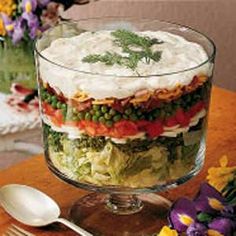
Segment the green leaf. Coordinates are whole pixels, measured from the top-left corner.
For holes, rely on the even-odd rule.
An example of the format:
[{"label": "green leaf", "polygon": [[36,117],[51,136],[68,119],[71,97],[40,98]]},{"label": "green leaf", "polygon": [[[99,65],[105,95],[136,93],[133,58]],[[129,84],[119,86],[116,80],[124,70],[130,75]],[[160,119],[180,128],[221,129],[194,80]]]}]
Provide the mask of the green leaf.
[{"label": "green leaf", "polygon": [[161,51],[157,51],[153,53],[151,53],[153,54],[149,57],[156,62],[158,62],[161,58],[162,52]]},{"label": "green leaf", "polygon": [[235,199],[236,199],[236,184],[235,180],[236,178],[235,178],[227,184],[222,191],[221,191],[224,196],[228,202],[230,202]]},{"label": "green leaf", "polygon": [[198,221],[206,223],[204,222],[208,223],[211,222],[211,221],[213,217],[210,215],[206,213],[201,212],[201,214],[200,212],[197,216]]},{"label": "green leaf", "polygon": [[120,29],[110,33],[116,38],[114,42],[121,46],[121,47],[128,46],[137,46],[143,48],[148,48],[155,44],[159,44],[163,43],[163,42],[157,39],[153,39],[147,36],[142,36],[138,35],[133,32],[127,30],[121,29]]}]

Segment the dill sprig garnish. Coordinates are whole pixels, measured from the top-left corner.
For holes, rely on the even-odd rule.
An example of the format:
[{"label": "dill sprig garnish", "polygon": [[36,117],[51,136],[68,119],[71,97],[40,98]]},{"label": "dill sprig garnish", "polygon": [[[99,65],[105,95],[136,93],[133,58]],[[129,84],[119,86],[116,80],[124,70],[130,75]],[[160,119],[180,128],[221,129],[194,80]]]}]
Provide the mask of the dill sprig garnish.
[{"label": "dill sprig garnish", "polygon": [[121,62],[125,59],[122,56],[117,53],[112,52],[112,53],[107,51],[108,52],[104,52],[106,53],[102,55],[98,54],[92,54],[85,57],[83,59],[84,62],[93,63],[95,63],[99,61],[105,63],[107,65],[112,65],[116,64],[121,65],[125,62]]},{"label": "dill sprig garnish", "polygon": [[114,42],[116,43],[123,48],[125,47],[134,46],[140,47],[144,49],[147,48],[149,48],[155,44],[160,44],[164,42],[155,38],[151,38],[147,36],[141,36],[130,31],[122,29],[119,29],[111,33],[115,38]]},{"label": "dill sprig garnish", "polygon": [[144,59],[145,63],[149,64],[151,60],[158,62],[161,57],[161,51],[152,51],[151,46],[162,43],[164,42],[155,38],[151,38],[146,36],[142,36],[138,35],[133,32],[121,29],[120,29],[111,33],[114,38],[114,43],[122,48],[122,52],[123,52],[128,56],[124,56],[114,52],[110,52],[106,51],[104,55],[96,54],[91,54],[87,56],[82,59],[83,62],[92,63],[101,62],[107,65],[112,65],[117,64],[121,66],[124,66],[133,70],[135,70],[138,64],[138,62]]}]

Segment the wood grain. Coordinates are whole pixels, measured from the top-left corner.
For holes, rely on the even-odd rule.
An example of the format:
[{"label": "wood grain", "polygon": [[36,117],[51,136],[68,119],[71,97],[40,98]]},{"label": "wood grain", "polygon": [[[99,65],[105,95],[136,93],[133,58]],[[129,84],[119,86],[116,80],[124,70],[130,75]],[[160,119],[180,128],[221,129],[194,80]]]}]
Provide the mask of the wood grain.
[{"label": "wood grain", "polygon": [[[172,200],[173,200],[180,196],[193,196],[198,190],[200,182],[204,180],[209,167],[218,164],[218,160],[223,154],[227,154],[231,164],[236,164],[236,93],[230,92],[226,90],[214,87],[213,89],[210,112],[209,119],[209,126],[207,140],[206,162],[204,167],[200,174],[185,184],[175,189],[166,192],[162,194]],[[66,216],[71,205],[80,197],[86,194],[86,192],[66,184],[53,176],[47,168],[43,155],[40,155],[16,165],[6,170],[0,172],[0,186],[15,183],[29,185],[43,191],[57,201],[62,210],[62,215]],[[25,229],[37,235],[69,235],[76,235],[76,234],[60,225],[57,225],[38,229],[24,226],[14,220],[10,217],[0,208],[0,236],[11,223],[15,223]]]}]

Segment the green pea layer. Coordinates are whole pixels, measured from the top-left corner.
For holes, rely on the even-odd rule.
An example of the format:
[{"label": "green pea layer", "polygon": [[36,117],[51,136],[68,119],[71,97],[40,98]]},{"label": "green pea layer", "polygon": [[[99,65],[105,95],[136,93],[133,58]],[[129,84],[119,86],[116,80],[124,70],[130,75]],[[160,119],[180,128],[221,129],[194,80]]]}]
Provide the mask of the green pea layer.
[{"label": "green pea layer", "polygon": [[108,105],[92,105],[87,109],[83,111],[79,111],[76,107],[69,106],[64,102],[60,101],[55,95],[49,93],[46,89],[42,88],[41,91],[41,99],[51,105],[55,109],[61,109],[66,120],[79,121],[84,120],[102,123],[106,125],[107,127],[111,127],[114,123],[119,121],[122,119],[129,120],[133,121],[144,120],[152,121],[158,119],[166,119],[169,117],[173,116],[178,108],[182,108],[186,111],[190,109],[193,105],[200,101],[208,99],[208,93],[209,85],[207,81],[206,83],[194,91],[190,93],[184,95],[177,99],[170,102],[162,102],[159,107],[154,109],[150,111],[146,111],[143,108],[130,104],[126,107],[122,113],[114,109]]}]

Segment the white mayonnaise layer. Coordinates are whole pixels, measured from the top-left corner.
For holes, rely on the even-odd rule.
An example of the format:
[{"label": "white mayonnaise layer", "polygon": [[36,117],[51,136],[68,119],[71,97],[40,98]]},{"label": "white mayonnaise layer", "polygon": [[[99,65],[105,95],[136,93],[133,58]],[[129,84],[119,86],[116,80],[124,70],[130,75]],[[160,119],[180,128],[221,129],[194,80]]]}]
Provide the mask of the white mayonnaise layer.
[{"label": "white mayonnaise layer", "polygon": [[[147,89],[152,91],[158,89],[172,89],[179,85],[188,85],[196,75],[202,75],[211,76],[212,72],[212,64],[208,62],[198,68],[197,66],[206,61],[208,57],[203,47],[198,44],[188,41],[182,37],[177,35],[162,31],[156,31],[136,32],[137,34],[159,39],[163,41],[163,44],[157,44],[152,46],[152,51],[162,51],[161,58],[158,62],[151,60],[149,64],[144,61],[140,61],[135,71],[125,67],[116,64],[109,66],[101,62],[93,63],[86,63],[81,60],[86,56],[92,54],[103,54],[107,51],[114,52],[125,55],[120,47],[114,44],[114,39],[110,31],[98,31],[94,33],[90,32],[86,32],[74,37],[57,39],[52,42],[50,46],[40,53],[49,60],[62,66],[55,65],[40,57],[39,66],[41,79],[46,82],[57,91],[61,91],[66,97],[71,98],[79,91],[83,91],[93,98],[100,99],[111,97],[121,99],[132,95],[136,92],[143,89]],[[162,74],[171,73],[188,69],[193,67],[197,68],[185,72],[168,75],[160,75]]]}]

